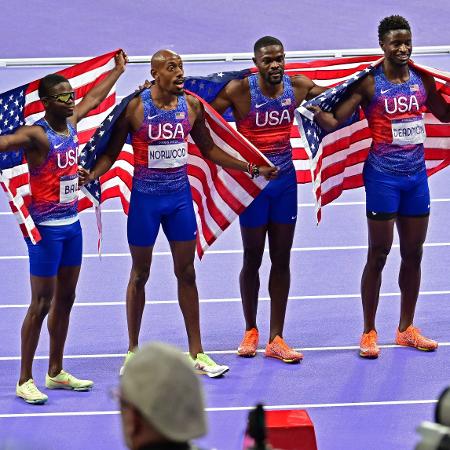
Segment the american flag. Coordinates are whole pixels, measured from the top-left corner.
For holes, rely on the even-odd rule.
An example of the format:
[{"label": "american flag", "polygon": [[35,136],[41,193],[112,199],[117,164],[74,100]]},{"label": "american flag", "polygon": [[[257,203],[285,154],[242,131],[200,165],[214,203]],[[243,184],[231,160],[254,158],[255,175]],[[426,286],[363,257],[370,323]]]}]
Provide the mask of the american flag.
[{"label": "american flag", "polygon": [[[336,199],[345,190],[363,186],[362,169],[370,147],[371,137],[366,121],[362,115],[356,114],[345,126],[325,137],[325,133],[305,116],[297,112],[291,132],[291,142],[298,183],[307,183],[313,181],[313,187],[317,201],[317,217],[320,221],[321,207]],[[330,109],[344,94],[347,87],[369,71],[371,67],[383,60],[379,54],[366,56],[338,58],[286,64],[285,73],[290,76],[303,75],[308,77],[317,85],[331,88],[326,93],[313,100],[310,104],[320,104],[323,109]],[[450,129],[449,124],[442,124],[427,111],[425,118],[427,137],[425,154],[429,176],[449,165]],[[188,77],[185,85],[208,101],[212,101],[226,84],[233,79],[241,79],[257,71],[256,67],[235,72],[221,72],[205,77]],[[430,74],[435,78],[437,87],[447,100],[450,98],[449,73],[412,63],[412,67]],[[235,120],[228,110],[224,117],[231,121]],[[305,111],[301,106],[299,111]]]},{"label": "american flag", "polygon": [[[30,237],[33,243],[40,241],[40,235],[27,209],[31,198],[30,194],[28,170],[23,151],[2,153],[0,157],[0,182],[9,199],[10,206],[16,217],[24,235]],[[30,83],[0,94],[0,135],[10,134],[24,124],[31,125],[44,115],[44,108],[38,97],[39,79]],[[81,100],[88,91],[106,77],[108,72],[115,67],[114,57],[117,50],[70,67],[58,72],[69,80],[76,93],[77,103]],[[113,87],[104,101],[84,119],[78,123],[78,137],[81,150],[89,140],[98,126],[108,115],[115,104],[115,87]],[[80,192],[79,211],[88,207],[92,204],[85,195]]]},{"label": "american flag", "polygon": [[[203,158],[200,151],[189,135],[188,144],[188,174],[192,192],[198,228],[197,239],[197,253],[201,259],[206,250],[231,223],[251,202],[261,191],[268,182],[262,177],[251,179],[248,174],[240,171],[224,169]],[[128,213],[134,167],[133,149],[127,142],[113,166],[101,179],[99,183],[95,181],[86,186],[89,198],[97,205],[108,198],[119,197],[125,212]],[[197,96],[204,106],[206,123],[214,142],[223,150],[236,158],[260,165],[270,165],[269,161],[251,144],[231,127],[224,119],[203,100]],[[138,94],[134,93],[125,98],[108,116],[81,152],[80,161],[84,167],[91,168],[100,154],[107,148],[114,123],[131,100]]]},{"label": "american flag", "polygon": [[[316,213],[318,222],[321,217],[321,207],[331,202],[340,196],[344,190],[363,186],[362,171],[371,143],[371,133],[362,111],[358,111],[352,120],[339,129],[329,134],[322,130],[313,119],[312,114],[306,108],[311,105],[317,105],[326,111],[330,111],[346,94],[350,86],[363,77],[368,75],[383,59],[379,60],[356,72],[339,84],[298,108],[295,113],[303,144],[311,162],[311,173],[316,201]],[[439,122],[429,111],[425,111],[424,115],[427,138],[424,144],[427,173],[431,175],[444,168],[450,164],[450,125]],[[434,77],[437,88],[448,102],[450,98],[450,74],[411,62],[410,64],[415,70],[429,74]],[[411,90],[418,89],[418,85],[412,85]]]}]

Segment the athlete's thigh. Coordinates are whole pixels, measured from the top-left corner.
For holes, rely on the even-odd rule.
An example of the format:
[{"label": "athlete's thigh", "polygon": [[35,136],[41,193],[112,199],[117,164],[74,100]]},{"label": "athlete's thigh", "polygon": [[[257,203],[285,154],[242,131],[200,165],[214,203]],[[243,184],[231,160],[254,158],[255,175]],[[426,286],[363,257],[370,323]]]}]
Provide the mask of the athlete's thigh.
[{"label": "athlete's thigh", "polygon": [[267,189],[270,189],[270,185],[274,180],[268,184],[250,204],[244,211],[240,214],[239,219],[241,227],[250,228],[262,227],[267,225],[269,221],[270,198],[267,192]]},{"label": "athlete's thigh", "polygon": [[283,177],[278,180],[274,180],[276,189],[272,190],[270,198],[269,221],[272,224],[286,224],[293,225],[293,227],[287,227],[289,230],[295,228],[295,224],[297,219],[298,205],[297,207],[298,197],[297,183],[296,181],[295,170],[291,173]]},{"label": "athlete's thigh", "polygon": [[417,249],[422,247],[426,238],[429,220],[429,215],[419,216],[400,216],[399,214],[396,223],[399,236],[400,250],[402,254],[411,251],[413,252]]},{"label": "athlete's thigh", "polygon": [[169,242],[180,241],[190,241],[195,240],[197,232],[197,227],[190,186],[188,188],[180,192],[175,193],[168,196],[168,202],[167,207],[161,219],[162,227],[165,234]]},{"label": "athlete's thigh", "polygon": [[366,164],[363,173],[366,198],[366,214],[368,219],[375,220],[389,220],[395,218],[398,212],[400,203],[401,187],[401,178],[386,174],[380,172]]},{"label": "athlete's thigh", "polygon": [[151,195],[139,192],[133,189],[131,193],[130,203],[127,224],[127,236],[129,245],[134,246],[149,247],[154,245],[158,233],[161,220],[161,211],[164,201],[164,196]]},{"label": "athlete's thigh", "polygon": [[195,256],[196,240],[192,240],[188,241],[169,241],[173,259],[175,272],[176,273],[185,269],[190,266],[193,267]]},{"label": "athlete's thigh", "polygon": [[29,257],[30,274],[33,276],[42,277],[53,277],[57,275],[63,250],[63,242],[59,238],[58,227],[38,226],[39,231],[41,235],[41,239],[37,244],[33,244],[29,238],[26,239],[28,249]]},{"label": "athlete's thigh", "polygon": [[411,187],[402,191],[401,196],[398,214],[399,216],[414,217],[428,217],[430,210],[430,194],[427,175],[425,170],[420,173],[411,177]]},{"label": "athlete's thigh", "polygon": [[83,243],[81,226],[79,221],[66,227],[64,239],[62,241],[63,246],[62,251],[61,259],[59,268],[68,267],[76,267],[81,265],[82,259],[82,247]]}]

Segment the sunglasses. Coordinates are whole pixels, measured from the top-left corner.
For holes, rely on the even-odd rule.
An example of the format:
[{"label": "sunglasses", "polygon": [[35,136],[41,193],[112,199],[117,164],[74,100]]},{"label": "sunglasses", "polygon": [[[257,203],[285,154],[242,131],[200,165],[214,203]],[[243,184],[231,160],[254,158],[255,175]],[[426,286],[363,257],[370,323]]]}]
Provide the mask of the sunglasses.
[{"label": "sunglasses", "polygon": [[52,98],[59,102],[63,103],[67,103],[66,104],[75,99],[75,92],[71,91],[73,92],[60,93],[60,94],[49,95],[46,97]]}]

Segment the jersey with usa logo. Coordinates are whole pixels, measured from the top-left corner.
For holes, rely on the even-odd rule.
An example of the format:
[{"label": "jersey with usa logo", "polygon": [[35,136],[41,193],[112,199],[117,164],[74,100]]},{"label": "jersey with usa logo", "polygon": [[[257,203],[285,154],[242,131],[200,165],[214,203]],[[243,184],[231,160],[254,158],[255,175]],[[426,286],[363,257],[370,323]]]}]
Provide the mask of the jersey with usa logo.
[{"label": "jersey with usa logo", "polygon": [[40,165],[29,169],[29,174],[31,197],[31,203],[29,207],[30,214],[36,224],[45,225],[65,225],[73,223],[78,219],[77,213],[78,199],[78,141],[76,129],[71,123],[67,121],[68,135],[63,135],[54,131],[44,118],[34,124],[43,128],[47,135],[49,146],[49,152],[44,162]]},{"label": "jersey with usa logo", "polygon": [[424,149],[423,145],[426,135],[423,114],[427,97],[426,91],[421,78],[417,72],[409,68],[410,77],[408,81],[399,84],[391,83],[385,76],[382,64],[374,72],[375,90],[374,95],[370,103],[363,109],[371,130],[373,141],[369,155],[368,162],[377,170],[388,173],[402,175],[412,174],[425,169]]},{"label": "jersey with usa logo", "polygon": [[240,120],[236,120],[236,124],[238,131],[242,134],[260,150],[275,165],[283,172],[294,170],[292,159],[292,151],[290,139],[296,101],[291,82],[289,76],[283,75],[283,92],[278,98],[270,98],[263,95],[258,84],[258,74],[253,74],[248,77],[251,99],[250,111],[246,117]]},{"label": "jersey with usa logo", "polygon": [[178,96],[178,103],[176,108],[172,110],[163,110],[156,107],[151,99],[151,92],[148,88],[140,94],[144,110],[144,119],[139,129],[132,134],[132,145],[134,153],[135,165],[133,181],[133,188],[143,193],[164,194],[180,191],[186,188],[188,184],[187,167],[188,151],[187,140],[191,127],[189,120],[187,103],[185,95]]}]

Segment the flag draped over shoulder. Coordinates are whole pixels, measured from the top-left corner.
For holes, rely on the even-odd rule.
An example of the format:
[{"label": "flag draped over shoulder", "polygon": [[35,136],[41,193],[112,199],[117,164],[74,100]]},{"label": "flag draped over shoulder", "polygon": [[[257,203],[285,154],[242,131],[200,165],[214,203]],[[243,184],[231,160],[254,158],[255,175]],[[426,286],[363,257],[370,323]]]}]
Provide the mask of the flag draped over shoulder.
[{"label": "flag draped over shoulder", "polygon": [[[28,206],[31,198],[30,193],[28,169],[24,156],[24,152],[20,150],[16,152],[8,152],[0,153],[0,183],[8,197],[10,206],[18,221],[24,235],[29,237],[34,244],[40,240],[40,235],[28,211]],[[44,108],[38,97],[39,79],[30,83],[0,94],[0,135],[12,134],[22,125],[31,125],[44,115]],[[105,78],[108,72],[115,67],[114,57],[117,51],[109,53],[92,59],[57,72],[68,79],[76,94],[77,103],[91,89]],[[80,150],[88,142],[96,129],[109,113],[115,105],[115,88],[114,86],[103,102],[77,125]],[[92,205],[91,201],[80,191],[79,198],[79,211]]]},{"label": "flag draped over shoulder", "polygon": [[[318,222],[321,217],[321,207],[329,203],[340,196],[344,190],[363,186],[362,170],[372,141],[370,130],[362,111],[358,111],[354,118],[335,131],[328,133],[321,129],[313,119],[312,114],[306,108],[311,105],[316,105],[329,112],[346,95],[353,84],[373,71],[377,64],[381,63],[383,59],[379,60],[355,72],[339,84],[328,90],[321,95],[299,107],[295,113],[303,145],[311,162],[311,174],[316,202],[316,211]],[[427,138],[424,144],[426,165],[428,176],[450,165],[450,125],[439,122],[429,111],[425,111],[424,118]],[[450,74],[410,62],[411,67],[416,70],[433,76],[436,82],[436,86],[446,100],[450,101]]]},{"label": "flag draped over shoulder", "polygon": [[[206,250],[231,223],[251,202],[261,191],[268,182],[262,177],[251,179],[247,173],[235,170],[224,169],[205,159],[189,135],[188,144],[188,174],[192,192],[198,229],[197,238],[197,253],[201,259]],[[112,168],[97,181],[90,182],[86,187],[89,191],[88,197],[97,205],[108,198],[119,197],[125,212],[128,213],[134,167],[133,149],[127,141]],[[258,165],[270,165],[269,161],[251,144],[237,132],[203,100],[199,98],[205,109],[205,121],[215,144],[230,155],[238,159],[252,162]],[[113,126],[128,104],[139,93],[134,93],[125,98],[108,116],[85,147],[80,156],[81,164],[87,168],[91,168],[100,154],[107,148]]]},{"label": "flag draped over shoulder", "polygon": [[[298,183],[305,183],[313,181],[313,187],[318,206],[317,215],[320,220],[320,206],[329,203],[340,195],[343,190],[362,186],[362,166],[370,146],[371,134],[362,115],[355,121],[351,121],[344,127],[325,137],[325,133],[317,127],[311,128],[308,118],[296,112],[296,117],[291,132],[291,142]],[[301,75],[307,76],[317,85],[327,87],[345,88],[361,76],[368,73],[369,67],[381,61],[381,57],[376,55],[351,57],[286,64],[285,73],[290,76]],[[450,148],[449,141],[450,132],[448,124],[441,124],[429,112],[425,118],[428,138],[426,144],[426,160],[429,174],[434,173],[446,166],[448,162],[446,150]],[[208,101],[212,101],[226,84],[233,79],[241,79],[258,70],[255,68],[234,72],[219,72],[206,77],[187,77],[185,85]],[[439,90],[448,99],[450,94],[449,81],[450,74],[416,64],[412,65],[418,70],[422,70],[434,76]],[[336,92],[331,88],[326,94],[327,101],[322,103],[323,94],[314,100],[324,107],[329,104],[330,108],[346,93],[342,91]],[[231,122],[235,119],[228,112],[224,117]],[[319,145],[316,138],[320,141],[324,138],[323,144],[318,153]],[[313,134],[304,136],[308,138],[303,141],[301,137],[309,131]]]}]

